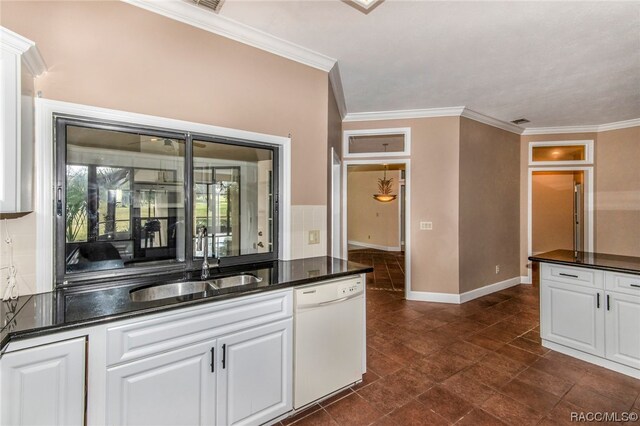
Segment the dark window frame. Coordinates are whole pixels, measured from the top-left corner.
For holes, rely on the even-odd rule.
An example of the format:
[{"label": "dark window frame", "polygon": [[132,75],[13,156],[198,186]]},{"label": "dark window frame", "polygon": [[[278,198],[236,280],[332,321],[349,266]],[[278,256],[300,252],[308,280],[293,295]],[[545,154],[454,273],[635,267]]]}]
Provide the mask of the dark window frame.
[{"label": "dark window frame", "polygon": [[[272,150],[272,165],[273,180],[271,190],[273,195],[270,209],[273,215],[272,226],[273,243],[271,252],[224,257],[220,259],[219,266],[224,267],[278,260],[279,251],[279,196],[280,186],[279,177],[280,165],[279,156],[281,147],[275,145],[247,140],[221,137],[213,135],[103,120],[97,120],[70,115],[54,114],[54,169],[55,177],[54,224],[54,251],[53,256],[55,284],[58,288],[110,282],[115,279],[122,279],[167,273],[186,272],[201,268],[202,259],[194,258],[192,241],[193,235],[193,193],[194,189],[193,140]],[[122,269],[66,273],[66,169],[67,165],[66,156],[67,147],[66,138],[66,126],[73,126],[120,132],[137,133],[155,137],[182,140],[185,144],[183,187],[184,192],[185,242],[184,261],[174,260],[161,265],[134,266]]]}]

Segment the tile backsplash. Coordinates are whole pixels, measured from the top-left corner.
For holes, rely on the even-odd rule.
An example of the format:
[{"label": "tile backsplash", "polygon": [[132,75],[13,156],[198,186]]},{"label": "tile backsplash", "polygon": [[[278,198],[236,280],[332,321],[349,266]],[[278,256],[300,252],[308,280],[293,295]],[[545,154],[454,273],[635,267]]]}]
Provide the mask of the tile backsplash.
[{"label": "tile backsplash", "polygon": [[[323,256],[327,254],[327,205],[291,205],[291,249],[292,259],[308,257]],[[310,244],[310,240],[315,240],[317,236],[317,244]]]},{"label": "tile backsplash", "polygon": [[[7,233],[12,240],[13,252],[13,262],[17,271],[18,295],[32,294],[36,292],[36,271],[37,265],[35,264],[36,236],[36,213],[31,213],[18,219],[4,219],[0,220],[0,268],[8,267],[10,263],[10,246],[6,243]],[[8,269],[2,269],[0,272],[0,299],[4,293],[7,285]]]}]

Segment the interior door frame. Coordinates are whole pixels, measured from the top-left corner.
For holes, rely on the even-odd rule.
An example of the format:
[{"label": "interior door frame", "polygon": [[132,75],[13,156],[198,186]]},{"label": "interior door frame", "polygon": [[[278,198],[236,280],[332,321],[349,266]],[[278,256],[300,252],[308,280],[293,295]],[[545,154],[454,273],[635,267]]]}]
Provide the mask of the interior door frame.
[{"label": "interior door frame", "polygon": [[[528,167],[528,187],[527,191],[528,197],[527,220],[527,257],[532,256],[532,200],[533,196],[532,191],[532,181],[533,173],[542,171],[549,172],[565,172],[580,171],[584,172],[584,194],[585,216],[583,217],[585,234],[584,243],[584,251],[593,253],[594,247],[594,166],[564,166],[552,167],[546,166],[544,167]],[[528,267],[528,282],[531,283],[532,279],[532,269]]]},{"label": "interior door frame", "polygon": [[[343,159],[342,168],[342,247],[343,252],[346,257],[348,253],[347,222],[347,201],[348,197],[347,178],[347,168],[351,165],[373,165],[400,164],[404,165],[405,171],[405,261],[404,269],[405,273],[405,283],[404,294],[406,298],[411,292],[411,223],[410,219],[411,205],[411,175],[410,170],[411,164],[411,160],[407,158],[373,158],[369,159]],[[400,204],[397,209],[400,210]]]},{"label": "interior door frame", "polygon": [[[342,162],[336,150],[332,146],[331,151],[331,185],[330,192],[332,197],[331,202],[331,240],[330,255],[335,258],[347,258],[346,253],[342,249],[342,214],[343,208],[342,185]],[[336,215],[340,217],[339,221],[335,220]],[[337,199],[339,204],[335,203]]]}]

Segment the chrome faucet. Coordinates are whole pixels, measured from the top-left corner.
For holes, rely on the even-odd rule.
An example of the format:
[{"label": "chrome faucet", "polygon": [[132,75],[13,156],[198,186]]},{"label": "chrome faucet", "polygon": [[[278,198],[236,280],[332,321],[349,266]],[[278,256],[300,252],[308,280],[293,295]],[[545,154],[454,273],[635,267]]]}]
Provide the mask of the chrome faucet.
[{"label": "chrome faucet", "polygon": [[[205,280],[205,279],[209,278],[210,273],[209,270],[210,266],[208,260],[209,259],[208,252],[208,239],[207,228],[201,224],[198,228],[196,243],[196,250],[203,252],[203,259],[201,275],[201,279]],[[213,257],[216,261],[214,266],[218,266],[219,262],[215,254],[215,247],[214,250],[214,255]]]}]

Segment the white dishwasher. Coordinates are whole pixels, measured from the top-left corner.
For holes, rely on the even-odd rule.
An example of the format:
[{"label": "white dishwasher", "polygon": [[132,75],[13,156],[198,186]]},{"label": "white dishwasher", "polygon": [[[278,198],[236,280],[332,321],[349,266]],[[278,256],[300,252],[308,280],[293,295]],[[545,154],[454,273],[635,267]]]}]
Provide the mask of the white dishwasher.
[{"label": "white dishwasher", "polygon": [[316,285],[296,289],[294,293],[294,399],[293,404],[296,409],[361,380],[365,369],[364,351],[365,345],[365,322],[364,279],[358,276],[326,282]]}]

